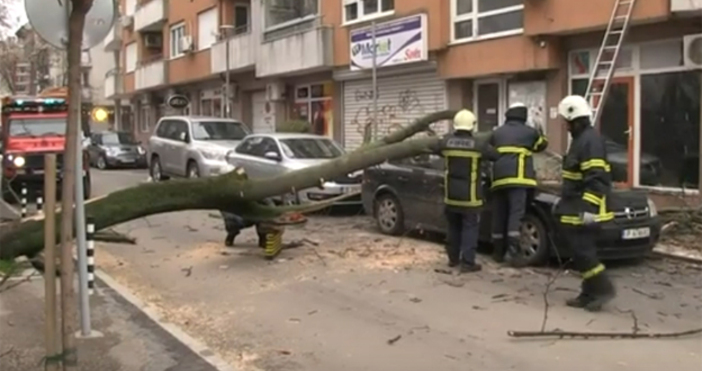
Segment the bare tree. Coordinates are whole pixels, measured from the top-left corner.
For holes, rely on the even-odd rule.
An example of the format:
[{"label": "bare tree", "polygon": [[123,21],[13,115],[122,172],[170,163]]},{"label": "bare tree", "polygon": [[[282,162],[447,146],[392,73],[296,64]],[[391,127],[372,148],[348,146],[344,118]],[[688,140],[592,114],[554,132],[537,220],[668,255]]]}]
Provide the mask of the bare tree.
[{"label": "bare tree", "polygon": [[[0,60],[0,82],[5,86],[9,93],[15,94],[25,89],[18,89],[22,85],[26,84],[27,88],[26,93],[34,95],[50,85],[49,76],[52,61],[51,56],[53,49],[36,35],[29,27],[24,27],[18,32],[18,36],[14,36],[0,41],[0,52],[2,56]],[[22,84],[18,79],[24,77],[26,82]]]}]

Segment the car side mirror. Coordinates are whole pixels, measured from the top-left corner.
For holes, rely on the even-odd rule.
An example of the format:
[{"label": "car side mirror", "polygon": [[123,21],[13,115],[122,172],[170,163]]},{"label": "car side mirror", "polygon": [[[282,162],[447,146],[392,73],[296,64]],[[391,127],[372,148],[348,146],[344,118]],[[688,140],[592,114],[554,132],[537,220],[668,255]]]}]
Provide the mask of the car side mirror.
[{"label": "car side mirror", "polygon": [[281,161],[281,157],[280,156],[277,152],[273,151],[269,151],[264,154],[264,158],[276,161]]}]

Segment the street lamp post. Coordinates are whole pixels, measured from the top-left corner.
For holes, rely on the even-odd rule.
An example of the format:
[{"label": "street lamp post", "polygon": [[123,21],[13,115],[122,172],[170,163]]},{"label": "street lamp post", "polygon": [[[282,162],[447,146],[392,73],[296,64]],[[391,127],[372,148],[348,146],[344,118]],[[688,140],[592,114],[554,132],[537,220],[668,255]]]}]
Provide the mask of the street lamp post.
[{"label": "street lamp post", "polygon": [[234,26],[230,25],[220,25],[220,31],[223,36],[225,40],[225,87],[224,91],[225,105],[224,104],[225,112],[225,118],[231,118],[231,95],[230,91],[231,87],[230,76],[230,46],[228,38],[230,36],[229,31],[234,29]]}]

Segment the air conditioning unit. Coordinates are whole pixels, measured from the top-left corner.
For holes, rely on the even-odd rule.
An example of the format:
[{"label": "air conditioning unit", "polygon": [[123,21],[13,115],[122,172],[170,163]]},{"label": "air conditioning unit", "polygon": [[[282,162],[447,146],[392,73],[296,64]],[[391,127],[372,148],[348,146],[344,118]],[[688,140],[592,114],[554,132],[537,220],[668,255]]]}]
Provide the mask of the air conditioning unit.
[{"label": "air conditioning unit", "polygon": [[144,46],[148,48],[158,48],[158,49],[162,48],[163,44],[162,34],[154,33],[150,33],[152,34],[145,34],[144,37]]},{"label": "air conditioning unit", "polygon": [[120,22],[122,26],[122,27],[127,28],[132,26],[133,24],[133,16],[125,15],[120,18]]},{"label": "air conditioning unit", "polygon": [[266,85],[266,95],[267,101],[277,101],[285,99],[285,87],[284,83],[280,82],[276,82],[274,83],[270,83]]},{"label": "air conditioning unit", "polygon": [[684,47],[683,53],[684,65],[687,67],[702,68],[702,34],[696,34],[692,35],[687,35],[683,37],[683,41]]},{"label": "air conditioning unit", "polygon": [[195,49],[194,48],[192,37],[188,35],[189,36],[183,36],[180,40],[180,46],[182,51],[186,53],[191,52]]}]

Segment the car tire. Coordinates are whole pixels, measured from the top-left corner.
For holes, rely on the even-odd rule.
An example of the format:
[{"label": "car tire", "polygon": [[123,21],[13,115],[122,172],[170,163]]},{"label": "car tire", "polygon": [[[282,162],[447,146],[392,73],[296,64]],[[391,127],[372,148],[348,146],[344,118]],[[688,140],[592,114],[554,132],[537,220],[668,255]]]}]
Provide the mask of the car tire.
[{"label": "car tire", "polygon": [[167,180],[168,178],[163,175],[163,172],[159,157],[157,156],[153,156],[151,161],[150,164],[149,171],[151,178],[154,182],[158,182]]},{"label": "car tire", "polygon": [[104,155],[100,155],[96,161],[96,167],[101,170],[106,170],[108,167],[107,160],[105,156]]},{"label": "car tire", "polygon": [[196,162],[192,160],[190,160],[187,165],[186,168],[186,174],[187,178],[192,179],[201,177],[200,176],[200,171],[198,166]]},{"label": "car tire", "polygon": [[404,231],[404,212],[401,203],[394,195],[387,193],[378,196],[375,201],[374,206],[374,216],[379,230],[384,234],[396,236],[402,234]]},{"label": "car tire", "polygon": [[520,228],[521,235],[520,240],[521,247],[526,256],[526,264],[530,266],[542,265],[548,262],[550,255],[550,240],[548,234],[548,230],[545,224],[539,216],[531,212],[527,212],[522,221]]}]

